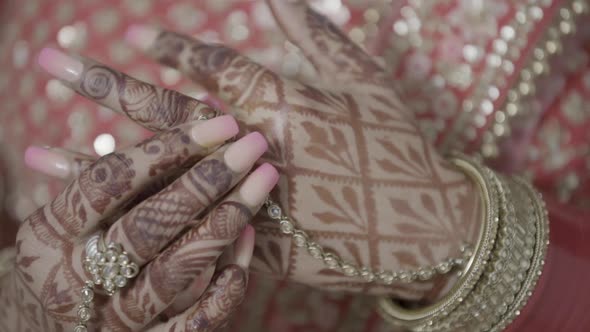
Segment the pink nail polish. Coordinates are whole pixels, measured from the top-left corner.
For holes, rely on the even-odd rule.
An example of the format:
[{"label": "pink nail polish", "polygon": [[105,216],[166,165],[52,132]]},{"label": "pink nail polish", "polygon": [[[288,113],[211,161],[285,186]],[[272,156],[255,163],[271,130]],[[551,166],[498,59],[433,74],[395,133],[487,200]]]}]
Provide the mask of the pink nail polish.
[{"label": "pink nail polish", "polygon": [[158,30],[148,26],[135,24],[130,26],[125,33],[125,39],[132,45],[144,51],[149,49],[153,44],[157,38],[160,33]]},{"label": "pink nail polish", "polygon": [[59,154],[52,151],[34,146],[29,146],[25,152],[25,164],[29,167],[44,174],[64,179],[69,177],[70,173],[70,166],[66,158]]},{"label": "pink nail polish", "polygon": [[78,60],[62,52],[52,48],[43,48],[39,55],[38,62],[41,67],[49,73],[65,81],[74,82],[78,80],[82,73],[84,67],[82,63]]},{"label": "pink nail polish", "polygon": [[197,124],[191,131],[192,136],[196,143],[207,148],[219,145],[238,134],[239,128],[237,123],[233,116],[229,115],[223,115]]},{"label": "pink nail polish", "polygon": [[276,169],[271,164],[265,163],[260,166],[253,172],[249,175],[240,188],[240,194],[243,200],[248,204],[253,207],[257,206],[263,203],[269,193],[277,183],[279,179],[279,175]]},{"label": "pink nail polish", "polygon": [[245,136],[230,146],[226,151],[224,156],[227,166],[235,172],[244,172],[251,168],[258,159],[266,152],[268,145],[264,137],[259,132],[254,132]]},{"label": "pink nail polish", "polygon": [[236,264],[243,268],[245,270],[247,270],[250,264],[253,254],[254,245],[255,241],[255,230],[252,226],[248,224],[244,229],[241,234],[239,238],[235,242],[234,252]]}]

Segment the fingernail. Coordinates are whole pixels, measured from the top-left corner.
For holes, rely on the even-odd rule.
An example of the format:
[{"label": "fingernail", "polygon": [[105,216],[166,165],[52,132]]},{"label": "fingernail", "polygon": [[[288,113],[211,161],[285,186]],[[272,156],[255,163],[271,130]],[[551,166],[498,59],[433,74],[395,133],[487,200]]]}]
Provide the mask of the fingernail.
[{"label": "fingernail", "polygon": [[243,268],[245,270],[247,270],[250,264],[253,254],[255,239],[255,232],[254,227],[248,224],[244,229],[239,237],[236,241],[234,249],[235,258],[236,264]]},{"label": "fingernail", "polygon": [[245,136],[234,143],[227,149],[224,155],[225,161],[228,167],[238,173],[246,171],[251,168],[254,163],[266,152],[268,145],[263,136],[256,131]]},{"label": "fingernail", "polygon": [[125,39],[132,45],[142,50],[146,50],[150,48],[153,44],[157,38],[160,33],[158,30],[148,26],[136,24],[129,26],[125,34]]},{"label": "fingernail", "polygon": [[276,169],[272,165],[265,163],[260,166],[253,172],[249,175],[240,188],[240,194],[243,200],[252,207],[256,207],[263,203],[267,196],[277,183],[279,179],[279,175]]},{"label": "fingernail", "polygon": [[199,145],[207,148],[219,145],[238,134],[239,128],[237,123],[233,116],[229,115],[223,115],[197,124],[191,131],[191,134],[193,138]]},{"label": "fingernail", "polygon": [[65,179],[70,175],[70,166],[66,158],[61,155],[50,150],[34,146],[29,146],[25,152],[25,164],[30,168],[38,171],[44,174]]},{"label": "fingernail", "polygon": [[73,82],[78,80],[83,70],[83,64],[78,60],[62,52],[52,48],[43,48],[38,57],[38,62],[43,69],[49,73],[57,77],[66,81]]}]

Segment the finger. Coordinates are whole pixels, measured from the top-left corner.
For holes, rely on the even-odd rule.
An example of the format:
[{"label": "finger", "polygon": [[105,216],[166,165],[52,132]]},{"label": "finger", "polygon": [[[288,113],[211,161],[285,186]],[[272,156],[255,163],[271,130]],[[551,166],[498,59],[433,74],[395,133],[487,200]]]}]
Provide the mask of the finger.
[{"label": "finger", "polygon": [[106,236],[108,242],[120,243],[126,250],[134,261],[141,266],[154,257],[184,229],[200,216],[206,209],[232,189],[246,174],[267,149],[268,145],[260,133],[254,132],[242,138],[228,147],[223,147],[200,161],[190,170],[157,194],[148,198],[136,206],[112,226]]},{"label": "finger", "polygon": [[244,270],[248,268],[252,255],[254,240],[253,227],[245,228],[248,222],[264,203],[266,197],[278,180],[278,172],[271,166],[265,163],[252,173],[239,187],[235,189],[208,214],[200,225],[190,229],[146,266],[129,290],[125,290],[114,295],[105,314],[107,325],[116,330],[122,326],[135,331],[145,326],[167,308],[180,299],[179,305],[185,309],[196,301],[205,288],[191,290],[188,294],[184,291],[214,266],[221,254],[235,242],[237,250],[234,262]]},{"label": "finger", "polygon": [[70,236],[80,236],[95,230],[101,220],[106,220],[153,182],[158,180],[167,173],[179,167],[192,164],[210,152],[212,148],[221,144],[238,132],[237,124],[231,116],[223,116],[211,120],[185,124],[159,134],[133,147],[104,156],[82,172],[80,176],[68,185],[50,204],[46,205],[38,216],[40,222],[49,224],[56,229],[52,231]]},{"label": "finger", "polygon": [[192,331],[205,332],[214,331],[228,321],[243,300],[246,292],[247,284],[247,272],[237,265],[230,265],[223,269],[211,285],[196,304],[181,314],[171,319],[167,322],[153,326],[149,331]]},{"label": "finger", "polygon": [[175,298],[173,303],[163,312],[163,316],[170,318],[179,314],[188,308],[198,300],[210,282],[215,270],[215,266],[224,267],[232,264],[236,264],[247,270],[249,266],[253,254],[255,238],[255,230],[252,225],[247,224],[236,241],[230,245],[227,246],[215,264],[208,267],[202,274],[195,278],[191,284],[186,290],[179,292]]},{"label": "finger", "polygon": [[88,58],[80,57],[75,58],[55,49],[49,48],[44,48],[39,55],[39,64],[48,72],[57,77],[66,85],[87,98],[99,104],[126,115],[139,124],[153,131],[157,131],[170,128],[185,122],[210,118],[217,114],[216,110],[204,103],[175,91],[152,85],[129,76]]},{"label": "finger", "polygon": [[355,43],[350,40],[347,36],[326,17],[316,12],[304,1],[266,0],[282,30],[286,34],[290,41],[297,45],[310,61],[323,80],[332,84],[336,82],[373,79],[379,76],[383,76],[383,70],[374,62],[370,56]]},{"label": "finger", "polygon": [[128,42],[144,51],[148,56],[163,64],[177,69],[185,74],[194,81],[216,94],[230,104],[247,108],[255,104],[277,102],[282,98],[285,82],[276,74],[226,46],[215,44],[210,44],[185,36],[171,32],[158,30],[144,26],[134,25],[129,28],[126,35]]},{"label": "finger", "polygon": [[96,158],[88,155],[60,148],[50,147],[45,147],[29,146],[25,152],[25,164],[30,168],[46,175],[66,180],[74,178],[80,175],[81,171],[87,168],[95,162]]}]

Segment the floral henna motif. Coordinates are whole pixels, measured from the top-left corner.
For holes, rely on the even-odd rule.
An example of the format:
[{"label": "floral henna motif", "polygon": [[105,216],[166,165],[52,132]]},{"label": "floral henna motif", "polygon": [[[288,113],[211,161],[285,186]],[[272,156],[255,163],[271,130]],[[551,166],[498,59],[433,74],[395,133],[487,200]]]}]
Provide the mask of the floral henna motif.
[{"label": "floral henna motif", "polygon": [[91,167],[87,172],[83,172],[79,179],[79,186],[84,195],[89,201],[89,203],[96,212],[100,213],[104,213],[107,205],[114,199],[120,198],[123,193],[130,190],[132,180],[135,176],[135,172],[133,169],[133,160],[120,153],[113,153],[102,158]]},{"label": "floral henna motif", "polygon": [[121,80],[121,75],[109,68],[104,66],[99,66],[95,65],[85,70],[81,79],[80,88],[81,92],[90,98],[98,100],[102,99],[108,96],[113,88],[121,85],[117,82]]}]

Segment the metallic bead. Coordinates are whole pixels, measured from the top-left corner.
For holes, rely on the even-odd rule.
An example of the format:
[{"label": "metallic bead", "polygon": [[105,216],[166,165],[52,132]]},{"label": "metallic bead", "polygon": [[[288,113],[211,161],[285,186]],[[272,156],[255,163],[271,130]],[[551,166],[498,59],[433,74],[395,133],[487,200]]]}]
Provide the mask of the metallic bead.
[{"label": "metallic bead", "polygon": [[89,307],[85,306],[80,306],[77,312],[77,316],[80,321],[83,322],[87,322],[91,317],[91,312]]},{"label": "metallic bead", "polygon": [[324,262],[327,266],[327,267],[331,269],[335,269],[339,267],[340,264],[339,263],[337,258],[334,254],[330,253],[326,253],[323,257]]},{"label": "metallic bead", "polygon": [[306,234],[302,231],[300,230],[296,230],[293,234],[293,240],[294,244],[298,247],[305,247],[307,244],[307,238]]},{"label": "metallic bead", "polygon": [[452,268],[453,266],[449,261],[445,261],[436,265],[436,267],[435,267],[439,274],[445,274],[449,272]]},{"label": "metallic bead", "polygon": [[313,258],[319,259],[323,257],[323,251],[322,249],[317,243],[311,242],[312,243],[308,243],[308,248],[307,246],[308,251]]},{"label": "metallic bead", "polygon": [[91,288],[87,287],[84,287],[81,292],[81,294],[83,302],[88,303],[92,301],[94,297],[94,292]]},{"label": "metallic bead", "polygon": [[127,278],[121,275],[117,275],[119,276],[115,276],[113,280],[114,284],[119,288],[123,288],[127,283]]},{"label": "metallic bead", "polygon": [[358,273],[356,268],[350,264],[345,263],[341,266],[343,272],[346,276],[350,276],[350,277],[358,275],[356,274]]},{"label": "metallic bead", "polygon": [[375,280],[375,274],[372,272],[367,268],[362,268],[360,272],[360,276],[367,282],[371,282]]},{"label": "metallic bead", "polygon": [[278,205],[274,204],[272,205],[271,205],[267,208],[267,212],[270,217],[274,219],[279,219],[282,215],[282,211],[280,207]]},{"label": "metallic bead", "polygon": [[88,331],[86,326],[82,325],[78,325],[74,328],[74,332],[86,332]]},{"label": "metallic bead", "polygon": [[280,227],[281,231],[285,234],[290,234],[293,232],[294,228],[293,224],[288,220],[284,219],[280,221]]},{"label": "metallic bead", "polygon": [[379,273],[379,278],[383,284],[389,285],[393,283],[394,279],[394,277],[392,273],[390,272],[383,272]]},{"label": "metallic bead", "polygon": [[421,268],[418,272],[418,276],[420,280],[425,281],[430,279],[435,275],[435,271],[431,268]]},{"label": "metallic bead", "polygon": [[399,274],[399,278],[402,283],[409,283],[413,281],[414,279],[413,275],[411,272],[405,271],[401,271]]}]

